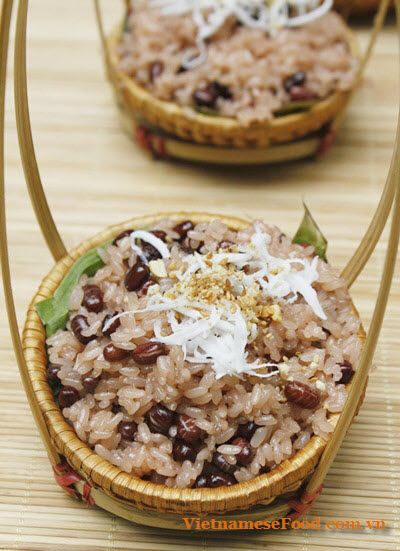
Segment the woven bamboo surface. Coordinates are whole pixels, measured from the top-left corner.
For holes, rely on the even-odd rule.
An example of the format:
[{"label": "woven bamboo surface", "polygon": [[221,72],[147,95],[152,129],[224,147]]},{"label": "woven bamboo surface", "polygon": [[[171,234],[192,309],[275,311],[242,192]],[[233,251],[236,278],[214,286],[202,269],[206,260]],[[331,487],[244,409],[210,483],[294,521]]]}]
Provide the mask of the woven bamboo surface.
[{"label": "woven bamboo surface", "polygon": [[[91,4],[73,0],[55,5],[49,0],[37,0],[31,4],[29,32],[30,100],[38,157],[50,203],[68,247],[103,229],[104,225],[153,211],[198,208],[267,219],[293,233],[301,216],[301,196],[305,197],[330,241],[330,260],[342,267],[357,244],[374,210],[390,159],[398,97],[395,30],[390,23],[380,39],[365,82],[351,108],[337,146],[322,160],[268,168],[226,169],[151,161],[120,132],[117,112],[103,75]],[[373,373],[364,406],[327,478],[324,492],[308,517],[321,516],[321,520],[383,518],[387,524],[386,530],[252,533],[226,535],[173,533],[139,527],[97,510],[91,510],[65,496],[54,483],[44,450],[31,418],[14,360],[4,314],[1,318],[0,443],[0,549],[58,549],[63,546],[75,550],[117,549],[154,550],[189,549],[249,549],[287,550],[357,549],[395,550],[399,548],[400,447],[399,443],[400,383],[398,372],[399,278],[398,271],[375,362],[379,368]],[[9,97],[7,127],[7,180],[9,195],[10,241],[17,305],[21,320],[36,286],[52,265],[37,227],[25,192]],[[353,297],[366,323],[371,315],[383,257],[382,244],[354,288]],[[116,2],[103,0],[109,14]],[[360,28],[362,42],[368,34]]]}]

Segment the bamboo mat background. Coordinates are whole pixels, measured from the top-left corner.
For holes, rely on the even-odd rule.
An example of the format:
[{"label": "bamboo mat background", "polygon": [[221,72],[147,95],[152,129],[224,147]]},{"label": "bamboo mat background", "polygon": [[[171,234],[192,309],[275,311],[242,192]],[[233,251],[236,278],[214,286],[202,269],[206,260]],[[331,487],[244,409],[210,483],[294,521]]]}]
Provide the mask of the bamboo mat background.
[{"label": "bamboo mat background", "polygon": [[[341,268],[355,248],[375,209],[390,161],[398,99],[398,55],[394,22],[390,20],[379,41],[365,80],[352,105],[335,148],[321,161],[306,161],[286,166],[239,169],[208,167],[152,161],[122,133],[109,87],[104,78],[92,2],[37,0],[30,7],[28,54],[31,112],[38,159],[50,204],[68,247],[102,229],[105,224],[116,222],[136,214],[188,208],[262,217],[293,233],[302,215],[301,201],[304,197],[330,241],[330,260]],[[400,386],[399,367],[400,290],[398,269],[392,294],[366,398],[357,422],[353,425],[327,479],[325,489],[308,518],[337,519],[385,519],[386,530],[302,531],[267,533],[194,534],[167,532],[136,526],[98,510],[89,510],[65,495],[54,483],[46,456],[32,420],[14,360],[1,296],[0,352],[0,548],[52,550],[64,547],[75,550],[118,550],[231,549],[306,550],[338,549],[399,550],[400,486]],[[32,214],[20,166],[11,94],[9,89],[6,143],[9,238],[17,307],[21,322],[30,297],[52,263]],[[353,297],[367,325],[371,315],[384,254],[383,242],[354,288]],[[115,20],[120,2],[104,0],[107,21]],[[367,22],[356,27],[364,44],[367,36]]]}]

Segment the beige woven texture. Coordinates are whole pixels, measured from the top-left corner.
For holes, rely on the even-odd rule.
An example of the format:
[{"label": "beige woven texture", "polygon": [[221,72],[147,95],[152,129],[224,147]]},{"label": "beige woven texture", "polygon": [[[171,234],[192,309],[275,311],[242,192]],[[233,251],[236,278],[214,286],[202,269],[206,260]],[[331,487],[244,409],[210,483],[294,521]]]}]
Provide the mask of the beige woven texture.
[{"label": "beige woven texture", "polygon": [[[377,202],[390,158],[397,101],[396,38],[393,24],[389,24],[380,39],[365,82],[351,108],[337,146],[322,160],[272,168],[220,169],[152,162],[121,133],[109,88],[105,86],[91,4],[73,0],[55,5],[49,0],[37,0],[31,5],[29,31],[30,100],[39,161],[54,214],[68,247],[103,229],[104,225],[154,211],[198,208],[253,217],[263,217],[293,233],[301,216],[301,196],[306,199],[330,240],[330,259],[342,267],[357,244]],[[30,416],[13,357],[4,314],[1,318],[0,443],[0,549],[59,549],[62,545],[76,550],[117,549],[153,550],[188,549],[297,549],[355,549],[398,550],[399,497],[400,491],[399,401],[400,385],[398,372],[399,282],[398,271],[375,362],[379,366],[372,376],[363,408],[326,480],[325,490],[308,518],[335,519],[385,519],[386,530],[291,532],[227,535],[171,533],[136,526],[98,510],[88,510],[68,497],[55,485],[43,448]],[[10,243],[18,309],[21,319],[37,284],[52,265],[33,217],[25,190],[17,150],[11,102],[9,97],[7,128],[7,181],[9,193]],[[384,249],[381,244],[352,294],[366,324],[372,312]],[[103,3],[110,16],[116,3],[109,0]],[[365,43],[367,32],[359,27],[361,41]]]}]

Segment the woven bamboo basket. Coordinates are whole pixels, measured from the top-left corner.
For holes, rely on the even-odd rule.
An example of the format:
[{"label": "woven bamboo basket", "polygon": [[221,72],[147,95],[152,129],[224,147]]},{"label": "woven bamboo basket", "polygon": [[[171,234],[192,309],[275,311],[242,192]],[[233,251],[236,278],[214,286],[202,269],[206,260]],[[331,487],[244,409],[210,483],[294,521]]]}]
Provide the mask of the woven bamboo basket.
[{"label": "woven bamboo basket", "polygon": [[104,31],[99,0],[95,0],[97,19],[103,50],[106,69],[121,114],[123,126],[134,136],[139,144],[156,157],[167,157],[202,162],[224,164],[251,164],[279,162],[307,157],[324,153],[333,143],[344,112],[357,86],[360,81],[377,35],[383,23],[388,7],[389,0],[381,0],[379,14],[375,22],[369,44],[364,54],[360,53],[356,37],[348,27],[348,44],[351,51],[359,60],[359,70],[352,90],[334,92],[325,99],[317,101],[308,109],[301,112],[277,116],[270,120],[257,122],[246,127],[236,119],[193,112],[189,114],[176,103],[159,100],[130,77],[120,70],[116,46],[120,38],[121,24],[107,38]]},{"label": "woven bamboo basket", "polygon": [[[381,235],[392,211],[392,220],[386,258],[376,305],[367,336],[362,329],[359,336],[364,342],[360,364],[348,388],[348,397],[342,414],[330,416],[334,431],[327,443],[315,436],[304,449],[272,471],[244,483],[215,489],[172,489],[133,477],[101,458],[80,440],[64,419],[54,399],[45,377],[46,362],[45,332],[34,308],[36,301],[52,296],[73,263],[90,249],[103,243],[128,227],[147,226],[166,213],[137,218],[111,227],[67,252],[57,230],[45,197],[34,152],[27,97],[26,53],[27,0],[19,1],[15,45],[15,80],[16,116],[21,155],[28,188],[38,221],[56,264],[42,282],[29,307],[21,340],[18,327],[13,296],[8,254],[5,209],[3,158],[4,154],[4,104],[7,52],[12,0],[4,0],[2,6],[0,32],[0,234],[1,247],[0,253],[5,300],[16,357],[31,409],[51,462],[57,482],[69,493],[91,505],[96,505],[126,519],[147,525],[173,529],[183,529],[182,515],[189,514],[214,516],[221,520],[240,520],[244,521],[271,520],[287,517],[294,519],[306,512],[321,492],[324,478],[361,403],[368,377],[368,373],[378,338],[390,290],[398,247],[400,228],[399,135],[396,140],[392,162],[382,196],[374,216],[358,248],[341,274],[350,287],[365,266]],[[196,222],[209,220],[216,216],[203,213],[178,213],[167,214],[178,221],[189,216]],[[233,217],[219,216],[232,228],[241,229],[248,221]]]}]

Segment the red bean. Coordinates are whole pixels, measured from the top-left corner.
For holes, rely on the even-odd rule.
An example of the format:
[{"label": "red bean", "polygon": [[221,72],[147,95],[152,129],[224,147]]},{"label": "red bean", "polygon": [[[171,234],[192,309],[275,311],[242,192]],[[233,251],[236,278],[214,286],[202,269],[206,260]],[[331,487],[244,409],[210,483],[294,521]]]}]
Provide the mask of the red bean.
[{"label": "red bean", "polygon": [[320,401],[320,396],[317,390],[306,384],[296,381],[286,383],[284,390],[285,395],[288,401],[293,403],[303,408],[310,409],[315,409],[319,405]]},{"label": "red bean", "polygon": [[152,234],[161,240],[161,241],[166,242],[167,235],[166,232],[165,232],[161,230],[155,230],[151,231]]},{"label": "red bean", "polygon": [[187,236],[188,232],[194,229],[194,225],[193,224],[190,220],[188,220],[176,225],[173,229],[173,231],[179,234],[179,241],[183,241]]},{"label": "red bean", "polygon": [[131,353],[133,359],[137,363],[141,365],[150,365],[156,362],[157,358],[168,353],[168,350],[165,344],[158,342],[154,341],[151,341],[138,345]]},{"label": "red bean", "polygon": [[[149,243],[145,242],[142,242],[141,247],[142,250],[144,255],[148,261],[153,260],[155,260],[161,258],[161,255],[158,250],[154,246]],[[150,232],[156,237],[160,239],[164,242],[165,242],[166,238],[166,233],[162,231],[157,230]]]},{"label": "red bean", "polygon": [[64,386],[60,391],[58,397],[58,401],[61,409],[68,407],[70,407],[81,398],[78,391],[76,388],[69,386]]},{"label": "red bean", "polygon": [[217,81],[212,81],[214,82],[209,83],[206,87],[195,90],[193,94],[193,100],[196,105],[200,107],[206,107],[211,109],[215,108],[216,103],[219,98],[232,99],[232,95],[228,87],[222,84]]},{"label": "red bean", "polygon": [[255,452],[247,439],[239,437],[233,440],[231,444],[234,446],[239,446],[242,450],[236,455],[236,459],[238,464],[243,466],[247,466],[253,460]]},{"label": "red bean", "polygon": [[210,475],[208,474],[219,472],[219,469],[213,463],[206,461],[205,460],[201,474],[206,475]]},{"label": "red bean", "polygon": [[86,375],[82,377],[81,381],[84,388],[87,392],[93,394],[97,386],[100,381],[100,376],[96,377],[94,377],[91,375]]},{"label": "red bean", "polygon": [[207,486],[212,488],[224,486],[230,486],[236,483],[237,482],[235,478],[231,475],[227,473],[221,472],[217,472],[219,473],[213,473],[207,476]]},{"label": "red bean", "polygon": [[133,441],[135,435],[137,431],[137,425],[135,422],[131,421],[121,421],[118,425],[118,431],[121,435],[124,440],[126,440]]},{"label": "red bean", "polygon": [[224,455],[217,452],[216,451],[213,455],[212,461],[215,466],[222,471],[229,474],[234,474],[238,466],[230,464],[226,459]]},{"label": "red bean", "polygon": [[152,279],[149,279],[141,288],[141,289],[137,291],[138,297],[142,297],[147,295],[149,288],[157,282]]},{"label": "red bean", "polygon": [[181,246],[182,250],[188,253],[199,252],[204,243],[203,241],[200,241],[196,247],[195,247],[191,244],[195,241],[191,240],[188,236],[181,241]]},{"label": "red bean", "polygon": [[104,336],[109,337],[120,327],[121,321],[120,323],[120,318],[115,319],[111,324],[106,330],[104,329],[105,325],[109,322],[109,320],[118,315],[118,312],[113,312],[115,313],[107,314],[105,317],[102,324],[102,333]]},{"label": "red bean", "polygon": [[88,311],[98,313],[102,311],[104,306],[103,298],[103,294],[100,288],[96,285],[84,285],[83,290],[84,294],[82,302],[83,305]]},{"label": "red bean", "polygon": [[160,474],[155,471],[152,471],[149,477],[149,480],[153,483],[166,486],[165,485],[166,477]]},{"label": "red bean", "polygon": [[210,85],[215,92],[216,92],[217,96],[226,99],[232,99],[232,94],[229,88],[225,85],[224,85],[217,81],[213,81]]},{"label": "red bean", "polygon": [[298,71],[293,74],[285,79],[283,84],[286,91],[286,92],[290,93],[291,89],[295,86],[302,86],[305,84],[306,80],[306,74],[302,71]]},{"label": "red bean", "polygon": [[242,424],[239,425],[237,429],[236,436],[244,438],[250,441],[259,426],[254,423],[253,421],[249,421],[249,422]]},{"label": "red bean", "polygon": [[124,283],[126,288],[129,292],[136,291],[142,287],[147,281],[150,277],[150,272],[148,267],[142,262],[138,261],[126,274]]},{"label": "red bean", "polygon": [[173,449],[172,454],[175,461],[182,462],[187,460],[194,462],[196,458],[196,452],[195,448],[184,442],[178,439],[176,439],[173,444]]},{"label": "red bean", "polygon": [[103,355],[105,360],[112,363],[115,362],[120,362],[129,357],[130,355],[130,351],[123,349],[119,348],[112,343],[108,343],[103,350]]},{"label": "red bean", "polygon": [[336,384],[348,384],[351,380],[354,374],[354,370],[352,366],[349,362],[345,361],[340,365],[341,369],[342,375],[339,381],[336,382]]},{"label": "red bean", "polygon": [[118,403],[113,403],[111,407],[111,409],[112,413],[116,414],[122,411],[122,406]]},{"label": "red bean", "polygon": [[267,369],[268,373],[274,373],[278,374],[279,373],[279,369],[278,366],[268,366]]},{"label": "red bean", "polygon": [[87,344],[92,340],[96,339],[96,335],[92,335],[88,337],[82,336],[82,332],[87,330],[89,327],[89,325],[86,317],[82,315],[77,315],[71,319],[71,327],[72,331],[79,342],[83,344]]},{"label": "red bean", "polygon": [[156,433],[167,435],[175,417],[175,413],[171,410],[161,404],[154,404],[146,415],[146,422],[149,427],[151,432]]},{"label": "red bean", "polygon": [[208,87],[195,90],[193,94],[193,100],[196,105],[200,107],[205,107],[210,109],[214,109],[218,96],[216,92],[213,88],[208,86]]},{"label": "red bean", "polygon": [[198,477],[195,482],[193,487],[198,488],[211,487],[215,487],[228,485],[229,486],[236,483],[236,480],[232,474],[224,472],[219,469],[212,463],[205,462],[202,473]]},{"label": "red bean", "polygon": [[208,487],[208,477],[205,475],[202,474],[198,476],[195,482],[193,487],[196,488],[203,488]]},{"label": "red bean", "polygon": [[51,364],[47,367],[46,372],[46,377],[49,382],[60,382],[60,380],[58,376],[58,374],[60,370],[60,366],[54,365],[55,364]]},{"label": "red bean", "polygon": [[194,419],[184,414],[180,414],[178,418],[177,427],[177,434],[180,439],[188,443],[192,443],[202,439],[205,435],[204,431],[198,427]]},{"label": "red bean", "polygon": [[157,60],[150,64],[149,69],[149,78],[150,82],[153,82],[163,73],[164,69],[164,65],[162,61]]},{"label": "red bean", "polygon": [[135,230],[131,229],[129,229],[122,232],[115,237],[112,243],[113,245],[117,245],[119,241],[125,238],[126,237],[130,236],[130,234]]}]

